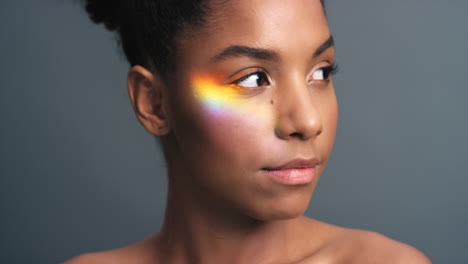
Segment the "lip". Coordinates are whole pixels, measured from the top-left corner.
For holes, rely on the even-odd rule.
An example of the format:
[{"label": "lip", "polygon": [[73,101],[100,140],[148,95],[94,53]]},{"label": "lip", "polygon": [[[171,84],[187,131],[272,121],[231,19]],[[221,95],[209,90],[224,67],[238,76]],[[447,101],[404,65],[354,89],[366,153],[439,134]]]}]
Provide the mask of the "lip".
[{"label": "lip", "polygon": [[288,185],[303,185],[312,182],[315,177],[316,173],[316,167],[319,163],[318,159],[312,158],[314,159],[295,159],[288,162],[282,165],[277,167],[273,167],[263,168],[262,171],[274,181],[281,184]]}]

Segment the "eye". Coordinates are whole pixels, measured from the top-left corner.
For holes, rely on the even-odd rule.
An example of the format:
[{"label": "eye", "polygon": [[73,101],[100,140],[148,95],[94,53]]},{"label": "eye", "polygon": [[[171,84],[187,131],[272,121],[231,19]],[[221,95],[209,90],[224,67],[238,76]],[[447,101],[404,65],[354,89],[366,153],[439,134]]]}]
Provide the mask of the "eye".
[{"label": "eye", "polygon": [[237,85],[241,87],[249,88],[253,88],[262,86],[266,85],[270,85],[268,78],[266,73],[262,71],[258,71],[245,76],[233,82],[233,84]]},{"label": "eye", "polygon": [[329,66],[320,68],[313,72],[312,76],[312,80],[323,80],[328,81],[331,76],[337,73],[338,69],[338,66],[335,64]]}]

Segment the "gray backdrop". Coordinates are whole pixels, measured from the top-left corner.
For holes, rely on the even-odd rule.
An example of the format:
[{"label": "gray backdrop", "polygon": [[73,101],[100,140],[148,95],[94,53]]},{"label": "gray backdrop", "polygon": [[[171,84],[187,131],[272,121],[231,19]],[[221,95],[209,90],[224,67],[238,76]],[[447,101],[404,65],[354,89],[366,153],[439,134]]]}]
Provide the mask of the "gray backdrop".
[{"label": "gray backdrop", "polygon": [[[159,229],[164,208],[166,187],[165,171],[157,145],[134,118],[127,96],[125,83],[128,66],[118,51],[112,35],[101,26],[94,26],[73,0],[1,0],[0,5],[1,54],[0,67],[0,131],[1,263],[56,263],[79,253],[119,247],[143,238]],[[306,215],[343,226],[373,230],[413,245],[424,252],[436,263],[468,263],[468,164],[467,160],[468,110],[468,51],[468,1],[408,0],[330,0],[328,6],[330,24],[336,39],[337,59],[342,69],[334,80],[340,105],[340,120],[334,153]]]}]

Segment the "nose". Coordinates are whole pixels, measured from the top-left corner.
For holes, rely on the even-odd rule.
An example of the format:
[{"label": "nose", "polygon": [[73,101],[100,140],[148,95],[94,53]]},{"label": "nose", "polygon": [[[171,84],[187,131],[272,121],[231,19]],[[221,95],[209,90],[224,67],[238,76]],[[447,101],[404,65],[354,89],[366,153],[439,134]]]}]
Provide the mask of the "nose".
[{"label": "nose", "polygon": [[283,89],[288,91],[281,94],[277,101],[277,117],[275,131],[276,136],[281,139],[288,140],[295,138],[303,140],[313,139],[322,133],[323,127],[320,111],[318,107],[318,102],[313,98],[309,89],[312,89],[304,84],[305,85],[297,85],[297,83],[293,89]]}]

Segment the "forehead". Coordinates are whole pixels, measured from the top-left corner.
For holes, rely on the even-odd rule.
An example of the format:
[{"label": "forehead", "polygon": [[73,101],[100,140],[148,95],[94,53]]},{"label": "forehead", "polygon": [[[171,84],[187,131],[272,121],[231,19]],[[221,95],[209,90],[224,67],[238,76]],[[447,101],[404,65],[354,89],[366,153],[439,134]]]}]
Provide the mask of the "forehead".
[{"label": "forehead", "polygon": [[231,45],[237,45],[266,48],[276,50],[280,54],[294,56],[295,51],[297,56],[304,56],[304,50],[314,50],[327,39],[330,35],[325,15],[320,0],[212,0],[211,9],[205,16],[206,23],[203,28],[196,30],[182,42],[182,52],[185,58],[209,56]]}]

